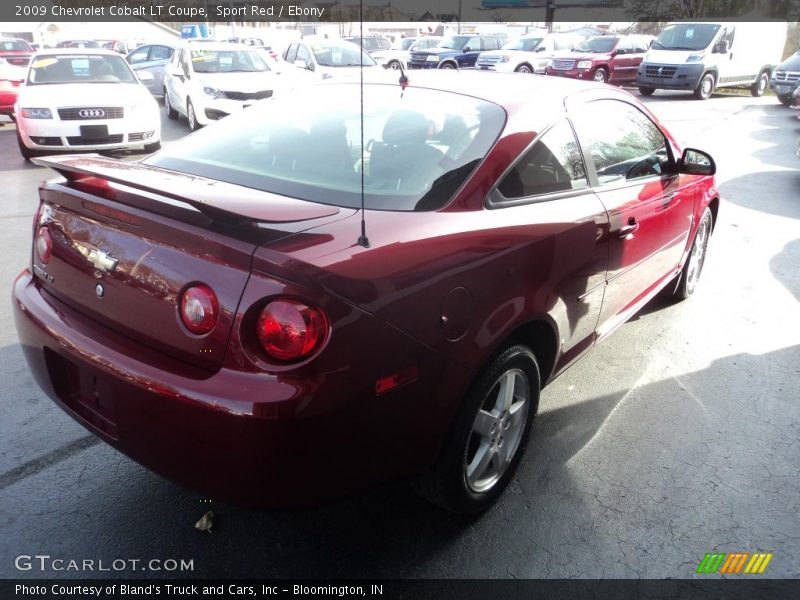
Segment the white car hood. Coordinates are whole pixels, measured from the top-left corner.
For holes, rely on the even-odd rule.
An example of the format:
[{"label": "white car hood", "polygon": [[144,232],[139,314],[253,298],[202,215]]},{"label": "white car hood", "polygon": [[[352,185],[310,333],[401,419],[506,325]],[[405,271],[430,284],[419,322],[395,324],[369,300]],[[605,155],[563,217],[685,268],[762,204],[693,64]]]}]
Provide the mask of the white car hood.
[{"label": "white car hood", "polygon": [[68,84],[25,85],[21,87],[18,96],[18,102],[21,107],[45,107],[94,106],[126,106],[140,102],[149,102],[153,100],[149,91],[142,84],[112,83],[77,83]]},{"label": "white car hood", "polygon": [[688,57],[693,54],[703,53],[703,50],[694,51],[676,50],[665,50],[651,49],[644,55],[643,62],[662,64],[681,64],[686,63]]},{"label": "white car hood", "polygon": [[197,73],[196,75],[199,81],[205,86],[209,86],[224,91],[233,91],[247,93],[273,89],[276,83],[276,75],[270,72],[232,72],[230,73]]}]

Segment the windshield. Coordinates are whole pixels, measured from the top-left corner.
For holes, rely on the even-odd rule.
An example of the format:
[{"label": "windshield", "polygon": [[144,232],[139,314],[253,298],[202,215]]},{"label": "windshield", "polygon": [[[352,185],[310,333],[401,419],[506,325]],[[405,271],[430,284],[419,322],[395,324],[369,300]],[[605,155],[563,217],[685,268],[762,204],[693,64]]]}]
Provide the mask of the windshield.
[{"label": "windshield", "polygon": [[416,38],[404,38],[397,42],[393,45],[393,49],[398,50],[405,51],[409,50],[416,40]]},{"label": "windshield", "polygon": [[616,44],[618,38],[610,37],[593,37],[585,40],[575,47],[574,51],[578,52],[597,53],[607,53],[612,51]]},{"label": "windshield", "polygon": [[49,55],[39,56],[32,62],[28,76],[27,85],[63,84],[68,83],[139,83],[128,66],[124,58],[120,56],[110,55],[89,55],[69,54],[67,55]]},{"label": "windshield", "polygon": [[213,50],[200,49],[191,51],[193,68],[196,73],[255,72],[271,71],[269,67],[258,51],[254,50]]},{"label": "windshield", "polygon": [[502,50],[510,50],[533,51],[539,44],[543,38],[518,38],[508,42],[502,46]]},{"label": "windshield", "polygon": [[17,51],[30,52],[31,50],[27,43],[21,40],[2,40],[0,43],[0,51]]},{"label": "windshield", "polygon": [[454,36],[446,38],[439,43],[436,47],[448,49],[461,50],[471,37],[472,36]]},{"label": "windshield", "polygon": [[655,49],[678,50],[701,50],[706,48],[711,43],[720,27],[720,25],[714,24],[701,24],[681,23],[667,26],[658,37],[651,47]]},{"label": "windshield", "polygon": [[353,43],[345,43],[335,44],[326,44],[310,45],[318,65],[332,67],[338,67],[359,66],[359,55],[364,66],[372,66],[377,64],[366,51],[362,50],[359,46]]},{"label": "windshield", "polygon": [[365,206],[377,210],[410,211],[434,210],[446,205],[491,147],[504,125],[505,113],[499,106],[474,98],[441,91],[409,87],[403,91],[396,85],[364,85],[363,154],[362,163],[360,89],[358,84],[330,84],[316,90],[268,100],[227,118],[221,126],[214,124],[176,142],[143,161],[147,164],[314,202],[352,208],[360,207],[363,178]]}]

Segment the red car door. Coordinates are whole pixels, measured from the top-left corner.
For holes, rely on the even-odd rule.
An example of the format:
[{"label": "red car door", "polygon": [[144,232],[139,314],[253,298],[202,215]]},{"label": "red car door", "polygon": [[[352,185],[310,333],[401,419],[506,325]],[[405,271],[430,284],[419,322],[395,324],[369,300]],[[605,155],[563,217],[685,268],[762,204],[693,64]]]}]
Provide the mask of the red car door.
[{"label": "red car door", "polygon": [[675,158],[666,137],[650,118],[640,109],[621,98],[617,100],[604,99],[587,103],[570,112],[580,141],[587,157],[589,175],[596,192],[608,212],[609,263],[606,288],[598,326],[598,337],[602,337],[628,318],[675,274],[685,249],[692,218],[694,199],[680,184]]},{"label": "red car door", "polygon": [[[618,42],[611,58],[611,65],[610,82],[619,84],[635,80],[638,67],[630,38],[622,37]],[[639,62],[642,62],[640,57]]]}]

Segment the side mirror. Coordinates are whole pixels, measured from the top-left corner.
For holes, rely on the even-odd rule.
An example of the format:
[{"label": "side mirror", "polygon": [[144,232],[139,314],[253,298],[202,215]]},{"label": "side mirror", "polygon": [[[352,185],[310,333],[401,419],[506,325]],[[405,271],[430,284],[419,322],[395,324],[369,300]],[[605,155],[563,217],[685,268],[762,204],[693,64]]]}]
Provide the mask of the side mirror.
[{"label": "side mirror", "polygon": [[697,175],[714,175],[716,172],[716,165],[713,159],[709,154],[699,150],[691,148],[685,148],[679,162],[679,172],[682,173]]},{"label": "side mirror", "polygon": [[462,52],[467,53],[472,51],[472,50],[469,46],[465,46],[462,51]]},{"label": "side mirror", "polygon": [[137,76],[138,78],[141,82],[152,81],[154,80],[154,75],[149,71],[142,70],[137,72]]},{"label": "side mirror", "polygon": [[538,46],[540,47],[536,47],[534,51],[537,53],[546,51],[546,47],[542,46]]},{"label": "side mirror", "polygon": [[727,40],[721,40],[717,45],[716,49],[718,53],[725,54],[727,53],[729,49]]}]

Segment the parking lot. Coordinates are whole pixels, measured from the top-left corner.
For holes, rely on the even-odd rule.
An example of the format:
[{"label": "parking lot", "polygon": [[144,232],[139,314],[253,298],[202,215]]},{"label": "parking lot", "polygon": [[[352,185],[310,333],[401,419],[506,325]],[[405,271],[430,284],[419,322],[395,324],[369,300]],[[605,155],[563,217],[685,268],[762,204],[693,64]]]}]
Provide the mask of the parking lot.
[{"label": "parking lot", "polygon": [[[532,578],[545,577],[628,578],[691,578],[705,552],[773,552],[767,577],[800,577],[800,477],[800,403],[800,162],[794,154],[800,127],[796,114],[769,97],[718,95],[702,103],[686,95],[661,92],[643,100],[682,143],[713,154],[723,203],[698,293],[688,301],[674,306],[659,298],[545,390],[525,460],[500,503],[478,519],[457,518],[425,504],[403,483],[392,484],[331,504],[303,511],[255,511],[219,504],[160,478],[103,444],[55,406],[34,384],[17,342],[9,301],[0,304],[0,521],[4,524],[0,553],[0,577],[78,577],[87,573],[15,569],[15,556],[41,554],[67,559],[193,560],[193,572],[121,570],[96,573],[99,577],[357,577]],[[12,124],[0,128],[0,253],[0,276],[8,295],[14,277],[30,260],[31,220],[37,205],[36,184],[53,173],[21,160]],[[162,118],[164,145],[188,133],[186,123]],[[213,535],[193,529],[194,522],[210,507],[218,516]]]}]

